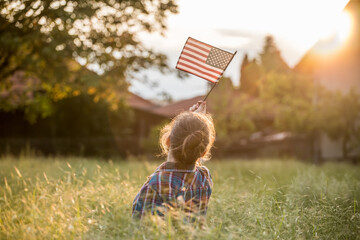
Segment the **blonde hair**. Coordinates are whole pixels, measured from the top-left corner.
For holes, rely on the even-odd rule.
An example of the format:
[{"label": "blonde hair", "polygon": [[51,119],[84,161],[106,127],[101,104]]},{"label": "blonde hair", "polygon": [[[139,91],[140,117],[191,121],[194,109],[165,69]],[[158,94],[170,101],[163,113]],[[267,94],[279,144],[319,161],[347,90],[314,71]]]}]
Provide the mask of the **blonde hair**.
[{"label": "blonde hair", "polygon": [[160,144],[163,154],[168,154],[169,150],[177,162],[186,165],[194,164],[201,156],[203,160],[210,160],[210,150],[213,145],[215,138],[215,130],[212,117],[208,114],[189,112],[183,112],[175,117],[174,119],[161,130],[160,137]]}]

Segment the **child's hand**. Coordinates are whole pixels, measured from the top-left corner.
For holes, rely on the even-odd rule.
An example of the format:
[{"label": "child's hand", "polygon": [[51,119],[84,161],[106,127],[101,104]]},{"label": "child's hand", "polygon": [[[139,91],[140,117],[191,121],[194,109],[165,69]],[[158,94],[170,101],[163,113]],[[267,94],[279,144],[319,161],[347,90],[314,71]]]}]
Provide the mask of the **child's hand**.
[{"label": "child's hand", "polygon": [[191,107],[190,107],[189,111],[194,112],[200,113],[204,113],[205,115],[206,111],[206,102],[204,101],[198,101],[198,102]]}]

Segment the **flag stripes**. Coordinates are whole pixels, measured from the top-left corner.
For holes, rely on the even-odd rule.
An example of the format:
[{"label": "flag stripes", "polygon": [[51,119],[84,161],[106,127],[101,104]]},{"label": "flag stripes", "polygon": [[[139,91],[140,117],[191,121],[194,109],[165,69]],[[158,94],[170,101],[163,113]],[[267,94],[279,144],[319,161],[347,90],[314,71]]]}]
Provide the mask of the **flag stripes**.
[{"label": "flag stripes", "polygon": [[182,63],[179,67],[178,65],[178,69],[180,69],[188,72],[199,76],[206,79],[207,80],[214,82],[216,82],[218,76],[210,74],[209,73],[199,69],[199,68],[194,67],[188,64]]},{"label": "flag stripes", "polygon": [[203,67],[207,70],[211,71],[218,74],[221,74],[222,71],[217,68],[211,66],[203,62],[206,61],[206,57],[205,59],[198,58],[190,55],[190,57],[187,53],[183,53],[183,57],[182,55],[183,61],[187,61],[197,65]]}]

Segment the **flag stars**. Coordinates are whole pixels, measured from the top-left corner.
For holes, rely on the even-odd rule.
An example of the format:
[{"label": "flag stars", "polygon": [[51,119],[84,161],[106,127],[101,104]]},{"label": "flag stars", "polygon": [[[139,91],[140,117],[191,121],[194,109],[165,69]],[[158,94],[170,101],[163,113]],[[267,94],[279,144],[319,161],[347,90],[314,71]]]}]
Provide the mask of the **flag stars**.
[{"label": "flag stars", "polygon": [[210,52],[206,61],[206,63],[214,67],[219,68],[224,70],[229,62],[231,61],[233,54],[230,53],[216,48],[212,48]]}]

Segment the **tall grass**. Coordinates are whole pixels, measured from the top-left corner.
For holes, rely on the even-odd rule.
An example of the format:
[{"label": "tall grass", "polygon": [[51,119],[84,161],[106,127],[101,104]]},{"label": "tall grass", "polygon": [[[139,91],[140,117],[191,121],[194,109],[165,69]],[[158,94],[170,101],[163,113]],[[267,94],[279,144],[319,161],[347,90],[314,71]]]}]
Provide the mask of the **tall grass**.
[{"label": "tall grass", "polygon": [[360,166],[330,163],[320,166],[314,166],[294,161],[265,160],[249,161],[212,161],[207,164],[212,173],[215,184],[209,206],[206,225],[202,227],[169,223],[168,219],[161,221],[148,221],[140,225],[131,221],[131,205],[134,197],[148,175],[152,173],[159,162],[98,161],[94,159],[72,158],[42,158],[28,157],[17,159],[10,157],[3,157],[0,162],[0,239],[219,239],[360,239]]}]

